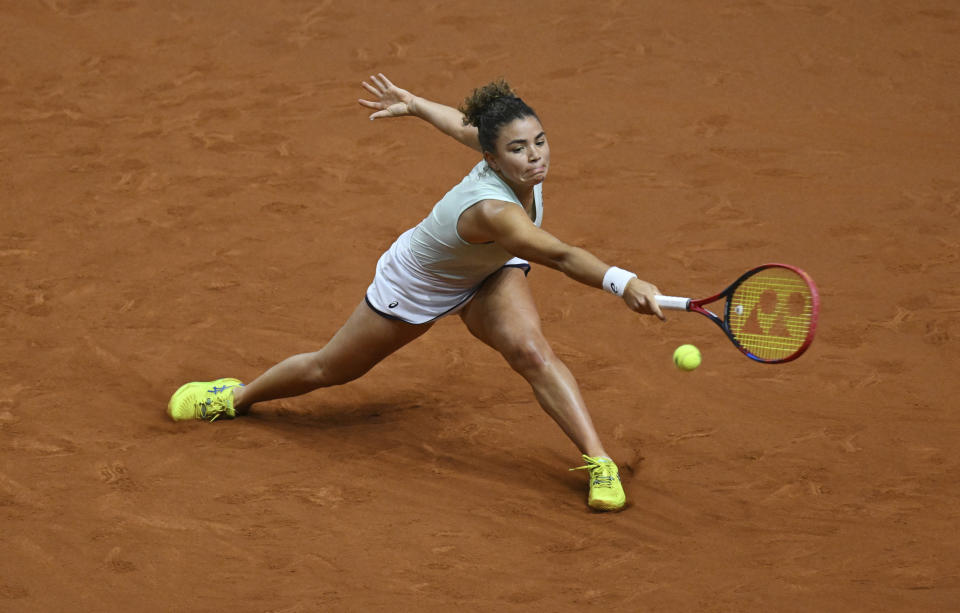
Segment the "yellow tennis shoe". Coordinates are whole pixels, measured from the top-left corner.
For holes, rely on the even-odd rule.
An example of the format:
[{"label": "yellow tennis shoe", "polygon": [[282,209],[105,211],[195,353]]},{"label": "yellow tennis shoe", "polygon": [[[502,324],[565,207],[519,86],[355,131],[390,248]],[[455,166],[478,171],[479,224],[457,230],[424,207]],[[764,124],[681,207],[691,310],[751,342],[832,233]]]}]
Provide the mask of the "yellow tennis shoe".
[{"label": "yellow tennis shoe", "polygon": [[625,506],[625,494],[620,479],[617,465],[611,459],[603,457],[594,457],[582,455],[587,465],[570,469],[571,470],[588,470],[590,474],[590,481],[588,499],[588,504],[592,509],[600,511],[619,511]]},{"label": "yellow tennis shoe", "polygon": [[193,382],[182,385],[172,396],[168,404],[168,413],[174,421],[189,420],[207,420],[211,422],[221,417],[233,418],[237,415],[234,406],[233,389],[243,385],[242,381],[232,378],[224,378],[209,382]]}]

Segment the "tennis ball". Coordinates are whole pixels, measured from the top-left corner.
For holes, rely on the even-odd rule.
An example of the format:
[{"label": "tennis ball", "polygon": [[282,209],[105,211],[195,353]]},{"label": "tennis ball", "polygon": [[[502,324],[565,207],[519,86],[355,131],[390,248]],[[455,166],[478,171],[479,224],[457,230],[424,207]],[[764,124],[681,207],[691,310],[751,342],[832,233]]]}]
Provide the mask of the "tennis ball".
[{"label": "tennis ball", "polygon": [[696,346],[689,344],[685,344],[678,347],[673,354],[673,360],[676,367],[681,370],[686,371],[691,371],[697,368],[701,363],[702,359],[700,351]]}]

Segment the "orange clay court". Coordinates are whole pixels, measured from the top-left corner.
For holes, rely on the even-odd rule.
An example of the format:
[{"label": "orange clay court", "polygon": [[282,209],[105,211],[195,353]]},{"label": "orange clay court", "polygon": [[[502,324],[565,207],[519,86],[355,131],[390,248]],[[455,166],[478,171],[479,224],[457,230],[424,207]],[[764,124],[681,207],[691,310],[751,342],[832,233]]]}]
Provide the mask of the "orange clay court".
[{"label": "orange clay court", "polygon": [[[954,611],[960,599],[960,416],[957,403],[960,326],[960,8],[945,0],[487,2],[240,0],[231,3],[133,0],[5,0],[0,12],[0,611],[201,611],[421,611],[669,612]],[[550,138],[553,164],[545,188],[544,229],[656,284],[668,294],[703,298],[754,265],[777,260],[805,268],[820,286],[822,309],[816,340],[799,361],[773,366],[752,363],[700,315],[670,312],[666,323],[633,314],[616,298],[536,265],[529,277],[548,338],[577,378],[607,450],[620,465],[629,507],[616,515],[589,512],[577,450],[539,407],[525,382],[451,317],[352,384],[256,407],[250,417],[215,423],[169,421],[165,402],[182,382],[232,376],[247,381],[287,355],[321,348],[363,296],[380,253],[466,173],[479,156],[414,118],[368,122],[360,82],[379,70],[415,93],[455,106],[474,88],[503,75],[537,111]],[[704,364],[692,373],[675,370],[670,356],[684,342],[700,347]]]}]

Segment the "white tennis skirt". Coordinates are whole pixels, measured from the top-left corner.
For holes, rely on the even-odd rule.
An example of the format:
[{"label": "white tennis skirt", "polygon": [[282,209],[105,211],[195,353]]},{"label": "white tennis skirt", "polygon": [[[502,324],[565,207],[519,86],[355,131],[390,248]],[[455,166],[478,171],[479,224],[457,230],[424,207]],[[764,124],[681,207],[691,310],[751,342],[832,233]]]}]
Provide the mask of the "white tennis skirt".
[{"label": "white tennis skirt", "polygon": [[[415,324],[423,324],[457,312],[469,303],[486,279],[472,285],[465,281],[458,285],[456,281],[442,278],[425,271],[413,258],[409,248],[411,229],[403,233],[379,259],[374,280],[367,289],[365,299],[369,307],[382,316]],[[520,258],[512,258],[501,267],[518,267],[529,273],[530,263]]]}]

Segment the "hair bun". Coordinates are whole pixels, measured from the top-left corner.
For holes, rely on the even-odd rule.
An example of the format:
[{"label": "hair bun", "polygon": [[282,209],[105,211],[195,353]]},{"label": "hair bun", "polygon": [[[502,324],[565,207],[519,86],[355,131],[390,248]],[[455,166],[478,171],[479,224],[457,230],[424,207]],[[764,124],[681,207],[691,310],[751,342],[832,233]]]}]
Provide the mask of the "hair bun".
[{"label": "hair bun", "polygon": [[505,80],[499,79],[475,90],[467,97],[459,109],[464,115],[463,124],[476,126],[479,144],[483,151],[493,152],[501,127],[515,120],[531,116],[536,117],[536,113],[520,99]]},{"label": "hair bun", "polygon": [[464,115],[464,123],[479,127],[482,116],[499,100],[505,98],[517,98],[516,94],[508,83],[502,78],[474,90],[471,95],[466,98],[459,109]]}]

